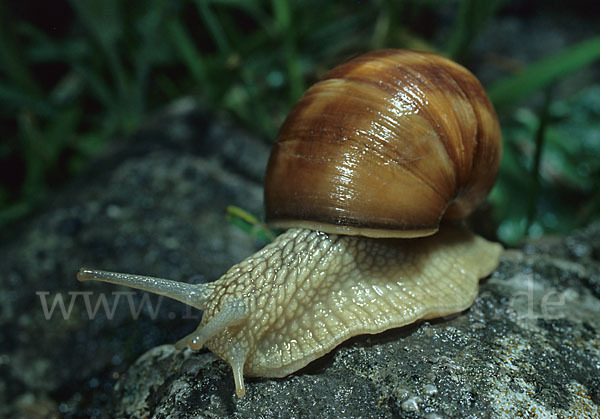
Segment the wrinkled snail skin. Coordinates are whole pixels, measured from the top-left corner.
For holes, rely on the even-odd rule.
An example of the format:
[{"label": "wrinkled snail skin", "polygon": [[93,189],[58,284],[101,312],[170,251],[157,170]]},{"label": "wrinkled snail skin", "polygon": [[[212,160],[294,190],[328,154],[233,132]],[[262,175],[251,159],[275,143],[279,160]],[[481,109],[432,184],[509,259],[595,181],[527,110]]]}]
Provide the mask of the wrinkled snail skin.
[{"label": "wrinkled snail skin", "polygon": [[434,54],[397,50],[372,51],[334,69],[304,94],[284,123],[269,162],[265,184],[265,206],[268,220],[277,226],[289,228],[272,243],[228,270],[220,279],[207,284],[193,285],[164,279],[84,269],[77,274],[80,281],[95,280],[126,285],[173,298],[205,311],[197,330],[180,340],[175,346],[199,349],[204,345],[232,366],[237,396],[245,395],[244,376],[284,377],[325,354],[353,335],[372,333],[462,311],[471,305],[477,293],[479,279],[490,274],[497,265],[503,247],[456,227],[440,226],[440,221],[462,219],[481,203],[494,183],[501,152],[501,138],[496,116],[479,82],[465,68]]}]

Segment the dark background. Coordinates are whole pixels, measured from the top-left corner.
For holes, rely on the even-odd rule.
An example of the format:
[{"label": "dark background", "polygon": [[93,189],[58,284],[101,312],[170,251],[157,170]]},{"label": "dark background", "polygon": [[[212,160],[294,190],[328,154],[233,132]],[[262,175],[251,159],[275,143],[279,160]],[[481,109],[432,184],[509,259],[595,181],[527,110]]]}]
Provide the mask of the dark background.
[{"label": "dark background", "polygon": [[435,1],[252,1],[248,0],[174,1],[11,1],[0,4],[0,209],[0,226],[14,222],[46,204],[55,191],[89,165],[91,158],[143,126],[147,114],[176,98],[195,94],[215,112],[228,114],[269,143],[289,109],[306,88],[331,67],[359,53],[375,48],[411,48],[435,51],[455,59],[474,71],[487,87],[501,117],[505,144],[501,172],[486,215],[501,241],[513,245],[526,236],[562,233],[589,223],[600,214],[600,135],[597,122],[600,115],[600,92],[597,61],[600,56],[600,39],[597,28],[600,6],[592,1]]}]

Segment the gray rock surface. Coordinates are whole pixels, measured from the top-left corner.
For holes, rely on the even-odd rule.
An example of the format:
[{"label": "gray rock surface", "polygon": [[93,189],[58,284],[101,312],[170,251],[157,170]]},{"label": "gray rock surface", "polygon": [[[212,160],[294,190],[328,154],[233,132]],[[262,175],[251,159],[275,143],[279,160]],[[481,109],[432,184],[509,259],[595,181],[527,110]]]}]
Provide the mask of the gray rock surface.
[{"label": "gray rock surface", "polygon": [[138,359],[116,386],[116,416],[151,417],[254,417],[260,414],[264,417],[444,417],[537,417],[600,418],[600,301],[598,291],[600,280],[599,224],[562,239],[528,243],[522,250],[506,250],[496,272],[481,284],[479,296],[472,308],[456,316],[393,330],[378,335],[355,337],[301,371],[282,379],[247,379],[247,396],[240,398],[235,397],[232,375],[228,366],[209,352],[175,351],[170,344],[154,348]]},{"label": "gray rock surface", "polygon": [[[196,328],[200,313],[188,311],[179,303],[108,284],[80,283],[75,280],[76,271],[83,266],[159,276],[190,282],[215,280],[233,263],[241,260],[261,246],[227,221],[225,213],[227,205],[237,205],[256,215],[262,214],[262,179],[268,154],[268,144],[238,130],[229,122],[211,115],[192,99],[182,99],[149,120],[144,129],[97,160],[92,168],[66,190],[57,195],[50,207],[2,233],[0,252],[0,388],[0,417],[98,416],[110,410],[112,388],[116,380],[139,355],[157,345],[173,341]],[[56,298],[63,298],[65,315],[61,310]],[[106,298],[107,307],[102,306],[102,298]]]}]

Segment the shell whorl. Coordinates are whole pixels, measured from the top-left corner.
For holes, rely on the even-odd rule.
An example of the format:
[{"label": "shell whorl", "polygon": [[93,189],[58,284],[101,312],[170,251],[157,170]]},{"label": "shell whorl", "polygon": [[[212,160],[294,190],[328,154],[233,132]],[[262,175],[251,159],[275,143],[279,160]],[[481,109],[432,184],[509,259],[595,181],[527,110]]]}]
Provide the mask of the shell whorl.
[{"label": "shell whorl", "polygon": [[282,127],[270,157],[265,184],[265,201],[267,220],[278,227],[308,227],[332,233],[358,234],[376,237],[410,237],[434,234],[442,219],[460,219],[468,215],[482,202],[494,183],[501,153],[501,136],[496,114],[480,83],[467,69],[436,54],[403,50],[381,50],[362,55],[333,69],[307,91],[294,107]]}]

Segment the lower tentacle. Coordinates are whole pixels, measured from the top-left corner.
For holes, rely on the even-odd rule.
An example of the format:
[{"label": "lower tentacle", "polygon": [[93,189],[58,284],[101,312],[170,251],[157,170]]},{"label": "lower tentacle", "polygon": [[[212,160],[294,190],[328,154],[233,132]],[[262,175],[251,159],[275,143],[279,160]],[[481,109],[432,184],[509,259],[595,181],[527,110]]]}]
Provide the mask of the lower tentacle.
[{"label": "lower tentacle", "polygon": [[218,313],[205,324],[200,326],[192,333],[184,337],[175,344],[176,348],[183,349],[186,345],[195,350],[201,349],[205,342],[209,340],[230,326],[235,326],[240,324],[247,318],[249,313],[248,306],[243,300],[226,301]]}]

